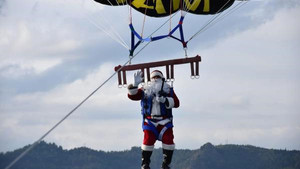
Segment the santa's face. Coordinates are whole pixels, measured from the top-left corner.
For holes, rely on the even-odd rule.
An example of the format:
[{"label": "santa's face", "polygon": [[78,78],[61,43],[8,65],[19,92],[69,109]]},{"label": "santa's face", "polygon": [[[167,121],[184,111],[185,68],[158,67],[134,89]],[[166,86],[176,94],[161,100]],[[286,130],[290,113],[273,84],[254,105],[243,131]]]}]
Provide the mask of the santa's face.
[{"label": "santa's face", "polygon": [[162,83],[162,79],[160,78],[151,78],[150,83],[146,86],[144,87],[146,95],[148,96],[152,96],[157,95],[160,90],[161,90]]},{"label": "santa's face", "polygon": [[153,83],[162,83],[162,79],[159,77],[156,76],[150,79],[152,80],[149,80]]}]

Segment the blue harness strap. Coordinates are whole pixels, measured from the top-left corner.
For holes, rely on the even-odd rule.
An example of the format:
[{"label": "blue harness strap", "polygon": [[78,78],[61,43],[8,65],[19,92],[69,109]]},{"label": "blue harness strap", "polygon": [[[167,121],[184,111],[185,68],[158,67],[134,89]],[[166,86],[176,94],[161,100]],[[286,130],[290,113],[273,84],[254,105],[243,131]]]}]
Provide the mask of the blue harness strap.
[{"label": "blue harness strap", "polygon": [[156,137],[156,140],[162,141],[162,138],[164,134],[167,130],[168,129],[173,127],[173,126],[172,122],[167,123],[163,129],[159,132],[157,130],[155,126],[151,121],[152,120],[146,119],[146,121],[148,124],[149,125],[145,125],[143,120],[142,126],[143,130],[145,130],[152,131]]},{"label": "blue harness strap", "polygon": [[[143,38],[139,33],[138,34],[134,28],[132,23],[129,24],[129,27],[131,31],[131,43],[130,56],[133,56],[133,54],[136,48],[143,42],[150,42],[155,41],[169,37],[170,37],[179,41],[182,43],[184,48],[188,47],[187,46],[187,42],[185,42],[184,37],[183,26],[182,26],[184,18],[184,16],[181,16],[179,22],[168,34],[160,35],[159,36]],[[172,35],[179,29],[180,38],[178,38]],[[135,38],[136,36],[139,41],[136,44],[135,42]]]},{"label": "blue harness strap", "polygon": [[149,125],[145,125],[144,123],[144,119],[142,125],[143,130],[148,130],[153,132],[156,137],[157,140],[159,135],[159,134],[156,128],[152,122],[150,120],[146,119],[146,120],[148,124]]}]

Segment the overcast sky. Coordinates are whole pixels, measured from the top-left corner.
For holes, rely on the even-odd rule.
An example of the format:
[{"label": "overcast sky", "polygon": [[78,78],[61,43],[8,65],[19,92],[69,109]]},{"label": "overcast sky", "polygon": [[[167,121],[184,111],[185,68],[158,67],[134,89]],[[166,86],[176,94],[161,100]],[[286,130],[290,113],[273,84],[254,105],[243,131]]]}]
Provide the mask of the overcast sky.
[{"label": "overcast sky", "polygon": [[[175,78],[174,89],[181,102],[181,106],[173,111],[175,143],[178,149],[195,149],[208,142],[215,144],[248,144],[267,148],[300,150],[300,60],[299,56],[300,52],[300,2],[296,0],[252,0],[223,19],[189,42],[188,51],[189,56],[201,55],[200,78],[196,80],[191,80],[189,65],[175,66]],[[105,31],[112,32],[112,28],[121,35],[126,43],[130,45],[128,22],[128,7],[104,7],[90,0],[0,0],[0,152],[10,151],[32,143],[44,134],[112,74],[114,66],[125,63],[128,58],[128,50],[108,36]],[[127,88],[117,88],[117,77],[114,77],[45,139],[48,142],[54,142],[68,149],[83,146],[99,150],[122,150],[141,145],[143,137],[139,102],[130,101],[127,97]],[[138,63],[184,57],[184,52],[179,42],[169,39],[152,43],[132,61]],[[202,27],[213,16],[198,16],[187,13],[184,27],[186,38],[190,37]],[[155,30],[164,19],[146,18],[145,36]],[[134,24],[139,32],[142,26],[142,15],[134,12]],[[168,24],[156,34],[166,33],[169,28]],[[172,21],[173,27],[180,16],[176,15]],[[132,82],[132,72],[129,72],[127,79]],[[161,147],[158,142],[155,147]]]}]

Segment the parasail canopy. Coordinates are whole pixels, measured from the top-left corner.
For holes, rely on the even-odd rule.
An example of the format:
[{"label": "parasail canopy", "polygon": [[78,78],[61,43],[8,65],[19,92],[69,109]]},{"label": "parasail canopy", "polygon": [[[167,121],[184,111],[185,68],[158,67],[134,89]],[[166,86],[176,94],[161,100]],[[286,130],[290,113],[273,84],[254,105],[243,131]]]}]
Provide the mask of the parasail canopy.
[{"label": "parasail canopy", "polygon": [[178,10],[182,10],[191,13],[200,15],[215,14],[223,11],[230,7],[234,2],[236,0],[95,0],[96,2],[107,5],[114,6],[129,5],[135,9],[136,10],[148,16],[155,17],[163,17],[168,16],[178,11]]}]

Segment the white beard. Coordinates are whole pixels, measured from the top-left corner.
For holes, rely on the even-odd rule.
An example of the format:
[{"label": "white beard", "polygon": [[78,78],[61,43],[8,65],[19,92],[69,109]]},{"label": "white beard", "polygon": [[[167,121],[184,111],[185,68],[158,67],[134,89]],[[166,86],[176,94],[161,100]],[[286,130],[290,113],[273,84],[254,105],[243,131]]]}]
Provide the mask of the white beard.
[{"label": "white beard", "polygon": [[[144,90],[146,96],[149,97],[153,96],[157,96],[158,94],[161,90],[162,83],[162,79],[151,79],[150,83],[147,85],[145,85]],[[170,88],[169,84],[165,83],[164,82],[163,90],[165,93],[169,93],[170,92]]]}]

